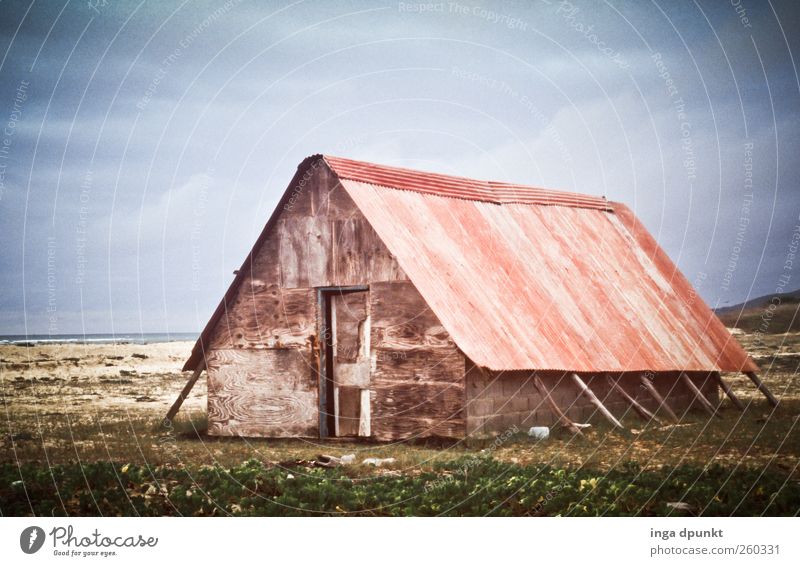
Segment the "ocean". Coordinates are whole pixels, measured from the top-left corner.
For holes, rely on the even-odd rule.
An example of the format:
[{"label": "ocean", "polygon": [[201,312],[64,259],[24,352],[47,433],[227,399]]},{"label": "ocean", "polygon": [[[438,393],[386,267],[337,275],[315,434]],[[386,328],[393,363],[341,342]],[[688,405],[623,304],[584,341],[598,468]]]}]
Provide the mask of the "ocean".
[{"label": "ocean", "polygon": [[17,345],[51,343],[55,344],[64,343],[87,344],[110,344],[117,343],[146,344],[179,341],[195,341],[199,335],[196,331],[191,333],[129,333],[107,334],[73,334],[45,335],[36,334],[26,335],[0,335],[0,345],[7,344]]}]

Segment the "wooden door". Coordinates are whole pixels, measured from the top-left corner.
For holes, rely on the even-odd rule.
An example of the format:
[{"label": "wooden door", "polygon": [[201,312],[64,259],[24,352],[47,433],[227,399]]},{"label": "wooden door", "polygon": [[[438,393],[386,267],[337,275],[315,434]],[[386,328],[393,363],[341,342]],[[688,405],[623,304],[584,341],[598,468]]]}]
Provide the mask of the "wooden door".
[{"label": "wooden door", "polygon": [[330,329],[332,334],[331,347],[332,354],[333,388],[334,436],[370,436],[369,378],[370,374],[370,322],[367,305],[367,291],[331,293]]}]

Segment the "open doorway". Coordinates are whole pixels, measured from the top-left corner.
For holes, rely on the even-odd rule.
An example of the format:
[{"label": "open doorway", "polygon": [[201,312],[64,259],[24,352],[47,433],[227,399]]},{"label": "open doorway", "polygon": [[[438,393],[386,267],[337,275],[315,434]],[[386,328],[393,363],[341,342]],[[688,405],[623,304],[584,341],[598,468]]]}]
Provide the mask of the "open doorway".
[{"label": "open doorway", "polygon": [[370,361],[370,322],[368,302],[368,292],[366,287],[339,287],[320,289],[319,298],[323,322],[321,326],[320,395],[320,437],[370,437],[370,400],[369,395]]}]

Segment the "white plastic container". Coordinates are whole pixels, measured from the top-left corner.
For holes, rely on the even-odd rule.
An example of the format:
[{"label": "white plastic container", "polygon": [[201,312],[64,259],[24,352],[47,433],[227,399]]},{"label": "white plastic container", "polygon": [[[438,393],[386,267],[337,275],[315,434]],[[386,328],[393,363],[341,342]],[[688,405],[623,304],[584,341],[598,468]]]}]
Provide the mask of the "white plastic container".
[{"label": "white plastic container", "polygon": [[549,427],[543,426],[534,426],[529,429],[528,434],[531,437],[536,440],[544,440],[549,438],[550,431]]}]

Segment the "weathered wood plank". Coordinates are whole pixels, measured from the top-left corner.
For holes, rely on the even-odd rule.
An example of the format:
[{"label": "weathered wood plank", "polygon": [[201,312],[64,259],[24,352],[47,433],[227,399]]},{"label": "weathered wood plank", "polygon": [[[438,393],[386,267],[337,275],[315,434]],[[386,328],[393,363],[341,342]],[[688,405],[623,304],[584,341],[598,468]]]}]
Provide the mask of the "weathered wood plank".
[{"label": "weathered wood plank", "polygon": [[357,436],[359,431],[360,416],[361,410],[361,389],[354,387],[337,387],[336,390],[338,394],[338,412],[336,416],[338,424],[337,432],[337,436]]},{"label": "weathered wood plank", "polygon": [[248,278],[242,285],[239,293],[219,322],[212,337],[209,349],[254,348],[280,348],[290,346],[305,346],[310,336],[316,332],[315,293],[314,289],[283,289],[276,285],[268,285],[260,280]]},{"label": "weathered wood plank", "polygon": [[381,441],[391,441],[399,439],[406,439],[411,440],[417,438],[433,437],[456,438],[461,438],[465,436],[465,422],[461,419],[438,420],[427,418],[408,417],[396,420],[391,417],[380,417],[374,416],[372,422],[372,438]]},{"label": "weathered wood plank", "polygon": [[368,358],[365,363],[360,363],[338,364],[335,368],[334,378],[337,385],[365,388],[369,387],[370,379],[370,369]]},{"label": "weathered wood plank", "polygon": [[625,427],[620,423],[582,379],[575,373],[571,373],[570,376],[579,389],[611,424],[617,428],[624,430]]},{"label": "weathered wood plank", "polygon": [[424,327],[416,322],[409,322],[384,328],[373,326],[373,341],[384,349],[403,350],[410,350],[422,348],[432,349],[437,348],[452,350],[455,346],[445,329],[441,326],[433,327]]},{"label": "weathered wood plank", "polygon": [[201,361],[185,385],[183,389],[169,410],[165,417],[165,421],[171,422],[178,412],[183,403],[188,396],[201,374],[205,368],[205,362]]},{"label": "weathered wood plank", "polygon": [[779,402],[773,395],[766,386],[757,375],[753,372],[746,372],[745,375],[755,384],[758,389],[767,399],[771,406],[776,407],[778,406]]},{"label": "weathered wood plank", "polygon": [[582,435],[580,428],[570,419],[566,415],[558,406],[552,398],[548,390],[546,389],[539,376],[534,376],[534,383],[537,388],[544,399],[548,403],[562,425],[575,435]]},{"label": "weathered wood plank", "polygon": [[316,369],[310,350],[288,349],[256,350],[231,349],[211,351],[208,356],[209,434],[216,435],[238,434],[259,432],[258,436],[316,436],[318,432],[318,391]]},{"label": "weathered wood plank", "polygon": [[282,284],[286,287],[344,286],[364,283],[365,281],[406,279],[396,260],[349,196],[331,178],[320,176],[299,193],[293,208],[282,215],[278,222],[277,237],[279,242],[278,253]]},{"label": "weathered wood plank", "polygon": [[210,435],[229,434],[240,434],[245,429],[250,433],[259,432],[258,436],[293,437],[317,437],[317,419],[316,394],[312,392],[295,392],[287,393],[259,388],[242,388],[235,391],[228,391],[209,396],[208,411],[208,431]]},{"label": "weathered wood plank", "polygon": [[283,286],[281,279],[280,248],[280,239],[276,233],[271,237],[269,237],[265,240],[257,254],[251,258],[249,267],[250,269],[249,277],[257,279],[265,282],[269,285],[276,285]]},{"label": "weathered wood plank", "polygon": [[372,399],[376,414],[383,416],[391,415],[394,419],[406,416],[421,416],[433,418],[446,419],[456,414],[460,414],[463,409],[463,387],[447,384],[394,382],[374,379],[371,383]]},{"label": "weathered wood plank", "polygon": [[317,390],[317,379],[310,349],[285,348],[281,349],[247,350],[241,349],[213,350],[207,354],[207,363],[209,379],[208,387],[210,392],[230,390],[240,387],[262,386],[289,391]]},{"label": "weathered wood plank", "polygon": [[456,346],[436,316],[410,281],[374,282],[370,287],[371,310],[372,342],[377,348],[405,350],[423,348],[440,348],[454,349]]},{"label": "weathered wood plank", "polygon": [[658,392],[651,381],[646,376],[640,376],[641,383],[650,394],[656,401],[660,409],[663,409],[674,422],[680,422],[677,416],[667,404],[663,397]]},{"label": "weathered wood plank", "polygon": [[281,218],[278,222],[279,256],[282,285],[286,288],[301,288],[318,286],[326,284],[326,272],[331,239],[330,225],[325,218],[308,216],[302,217]]},{"label": "weathered wood plank", "polygon": [[360,389],[360,410],[358,436],[367,437],[371,436],[371,417],[370,394],[369,389]]},{"label": "weathered wood plank", "polygon": [[353,363],[365,355],[362,346],[365,342],[365,326],[367,315],[366,292],[354,292],[331,296],[332,306],[332,313],[335,318],[334,359],[336,363]]},{"label": "weathered wood plank", "polygon": [[[331,246],[328,257],[327,276],[329,281],[335,281],[337,285],[376,280],[393,280],[405,278],[394,257],[385,246],[366,219],[360,214],[350,213],[345,219],[330,219]],[[365,279],[366,274],[369,278]]]},{"label": "weathered wood plank", "polygon": [[458,436],[464,436],[463,388],[446,384],[440,385],[432,383],[418,384],[383,382],[373,380],[371,385],[372,431],[376,438],[395,439],[404,438],[409,429],[414,429],[416,434],[423,434],[417,427],[422,426],[440,431],[432,434],[442,435],[442,430],[459,430]]},{"label": "weathered wood plank", "polygon": [[716,412],[713,406],[706,398],[702,392],[685,372],[681,372],[680,377],[692,393],[693,393],[694,397],[706,411],[712,416],[716,414],[719,416]]},{"label": "weathered wood plank", "polygon": [[659,424],[663,424],[661,420],[657,418],[655,414],[651,412],[643,406],[632,396],[616,381],[610,376],[605,376],[608,382],[614,390],[616,390],[641,417],[648,420],[652,420]]},{"label": "weathered wood plank", "polygon": [[713,372],[712,376],[719,386],[728,397],[733,403],[740,411],[744,411],[745,407],[741,400],[735,394],[733,390],[728,383],[724,381],[720,374],[717,372]]},{"label": "weathered wood plank", "polygon": [[464,378],[464,356],[455,350],[429,349],[422,348],[398,350],[389,348],[379,348],[373,352],[374,378],[380,380],[391,380],[397,382],[428,383],[427,382],[461,384]]}]

